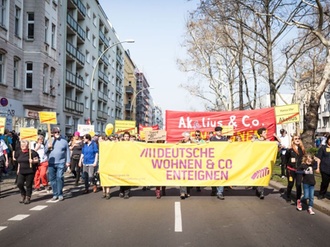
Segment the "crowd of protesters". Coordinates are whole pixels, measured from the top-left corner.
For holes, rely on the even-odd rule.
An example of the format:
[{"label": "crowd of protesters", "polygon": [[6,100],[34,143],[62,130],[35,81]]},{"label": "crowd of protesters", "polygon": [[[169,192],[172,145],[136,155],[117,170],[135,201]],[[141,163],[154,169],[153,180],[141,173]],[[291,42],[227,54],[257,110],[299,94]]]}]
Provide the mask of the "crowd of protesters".
[{"label": "crowd of protesters", "polygon": [[[114,135],[108,136],[104,135],[92,136],[88,134],[81,136],[77,130],[69,141],[61,135],[60,127],[53,127],[52,136],[45,140],[45,136],[40,133],[36,142],[30,143],[25,140],[21,141],[15,131],[10,131],[6,129],[4,134],[0,135],[0,178],[7,175],[10,167],[17,175],[16,182],[21,194],[20,203],[30,204],[34,185],[34,191],[46,190],[53,193],[53,200],[63,201],[64,173],[68,168],[75,180],[75,187],[82,181],[84,185],[83,194],[90,193],[89,189],[92,185],[92,191],[97,193],[99,180],[98,171],[99,152],[98,143],[104,141],[118,142],[123,141],[141,141],[139,137],[126,132],[120,135]],[[302,211],[302,203],[308,200],[308,213],[314,214],[313,208],[315,179],[314,174],[321,173],[322,180],[318,199],[325,199],[330,180],[330,136],[324,137],[318,146],[318,151],[315,156],[307,152],[299,135],[288,135],[286,130],[280,129],[280,136],[275,135],[275,139],[278,143],[281,171],[280,177],[287,178],[287,188],[284,195],[287,201],[295,203],[298,211]],[[222,127],[218,126],[212,131],[208,133],[208,140],[202,139],[200,130],[196,130],[193,136],[188,132],[183,133],[181,143],[201,143],[217,141],[230,142],[230,138],[222,135]],[[265,128],[260,128],[250,141],[266,141],[267,137]],[[212,187],[211,194],[224,201],[224,186]],[[130,197],[131,186],[119,186],[119,197],[126,199]],[[190,192],[193,187],[181,187],[179,188],[181,200],[190,197]],[[108,200],[111,196],[110,187],[102,187],[102,197]],[[157,198],[166,195],[166,187],[162,185],[162,194],[160,190],[161,186],[157,186],[155,192]],[[256,194],[260,199],[264,199],[264,187],[256,187]],[[292,200],[291,192],[294,185],[296,189],[296,199]],[[201,187],[196,187],[197,192],[201,191]],[[234,141],[240,141],[239,137]]]}]

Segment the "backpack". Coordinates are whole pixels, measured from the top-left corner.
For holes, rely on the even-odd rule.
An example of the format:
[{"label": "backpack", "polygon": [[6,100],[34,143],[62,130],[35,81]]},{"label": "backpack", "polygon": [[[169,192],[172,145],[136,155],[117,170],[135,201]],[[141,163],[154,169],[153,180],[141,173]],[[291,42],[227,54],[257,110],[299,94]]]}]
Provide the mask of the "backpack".
[{"label": "backpack", "polygon": [[4,139],[4,141],[7,146],[8,147],[7,152],[9,152],[9,153],[13,151],[11,143],[10,144],[8,136],[5,135],[3,141]]}]

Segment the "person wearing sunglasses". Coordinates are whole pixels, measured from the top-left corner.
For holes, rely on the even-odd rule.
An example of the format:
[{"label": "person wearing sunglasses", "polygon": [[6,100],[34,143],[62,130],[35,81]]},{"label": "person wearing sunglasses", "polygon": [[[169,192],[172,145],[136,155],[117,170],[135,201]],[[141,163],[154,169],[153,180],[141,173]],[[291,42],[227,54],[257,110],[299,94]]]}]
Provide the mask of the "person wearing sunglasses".
[{"label": "person wearing sunglasses", "polygon": [[291,203],[291,192],[295,183],[296,186],[296,207],[298,211],[302,210],[301,200],[300,199],[302,195],[302,180],[304,171],[302,165],[302,159],[305,153],[306,153],[305,148],[299,136],[296,134],[292,136],[290,148],[286,151],[285,158],[287,170],[287,179],[288,183],[286,191],[286,200]]},{"label": "person wearing sunglasses", "polygon": [[49,179],[53,192],[53,196],[52,201],[58,201],[56,200],[63,201],[64,199],[63,195],[64,179],[64,172],[66,167],[70,165],[70,151],[68,143],[66,139],[61,136],[59,127],[54,127],[52,130],[53,138],[48,139],[45,145],[45,151],[48,155],[48,173]]}]

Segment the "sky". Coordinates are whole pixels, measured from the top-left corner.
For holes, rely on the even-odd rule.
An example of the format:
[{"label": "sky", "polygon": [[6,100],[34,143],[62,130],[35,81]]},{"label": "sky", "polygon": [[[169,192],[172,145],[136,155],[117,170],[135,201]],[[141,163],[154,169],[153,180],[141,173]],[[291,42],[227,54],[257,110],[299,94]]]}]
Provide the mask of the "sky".
[{"label": "sky", "polygon": [[128,39],[135,39],[135,44],[123,43],[124,49],[129,50],[132,59],[140,71],[144,73],[151,88],[150,92],[156,105],[162,109],[164,114],[166,110],[189,111],[203,111],[203,106],[199,100],[194,98],[185,90],[179,87],[179,84],[187,82],[188,74],[179,71],[176,60],[185,56],[185,51],[181,46],[184,40],[185,26],[185,22],[188,16],[188,11],[196,9],[198,5],[199,0],[186,1],[188,0],[99,0],[99,2],[115,30],[120,41]]}]

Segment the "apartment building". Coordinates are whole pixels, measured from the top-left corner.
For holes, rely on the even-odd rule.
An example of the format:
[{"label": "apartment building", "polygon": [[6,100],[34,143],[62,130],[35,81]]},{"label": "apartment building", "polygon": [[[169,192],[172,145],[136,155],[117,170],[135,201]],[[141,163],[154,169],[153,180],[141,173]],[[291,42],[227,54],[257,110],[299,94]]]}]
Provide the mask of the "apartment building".
[{"label": "apartment building", "polygon": [[124,85],[125,89],[124,106],[125,104],[124,111],[124,119],[127,120],[134,120],[135,122],[136,118],[134,113],[136,110],[136,103],[135,99],[136,91],[136,77],[135,73],[136,67],[132,59],[131,59],[129,51],[125,51],[124,62]]},{"label": "apartment building", "polygon": [[[138,119],[141,124],[149,124],[152,118],[152,112],[149,102],[151,98],[149,90],[149,85],[141,72],[140,88],[137,84],[136,66],[123,46],[114,28],[97,0],[69,0],[65,1],[51,0],[0,0],[0,117],[6,117],[6,128],[18,131],[22,127],[34,127],[40,129],[47,130],[47,126],[39,123],[38,112],[43,111],[57,112],[57,124],[62,130],[62,134],[69,136],[76,130],[79,124],[90,124],[94,125],[96,133],[103,133],[107,123],[113,123],[117,119]],[[134,106],[128,110],[127,103]],[[136,99],[140,104],[135,104]],[[141,94],[137,92],[142,89]]]},{"label": "apartment building", "polygon": [[[137,82],[136,95],[135,94],[136,102],[136,110],[135,112],[136,122],[137,128],[139,125],[146,126],[152,126],[153,101],[150,92],[150,86],[143,72],[141,72],[137,70],[136,73]],[[133,113],[134,115],[134,110]]]},{"label": "apartment building", "polygon": [[63,115],[59,119],[59,124],[65,127],[65,132],[69,135],[73,133],[77,128],[78,124],[92,124],[95,128],[95,132],[102,133],[107,123],[113,123],[115,119],[123,119],[124,81],[124,50],[114,29],[102,8],[97,1],[68,0],[64,9],[66,14],[65,18],[67,21],[64,32],[65,34],[66,54],[64,63],[65,71],[63,80],[65,84],[63,95],[64,95]]},{"label": "apartment building", "polygon": [[59,6],[57,0],[0,0],[0,95],[1,101],[0,112],[0,116],[6,118],[6,128],[18,130],[22,127],[36,127],[47,130],[47,126],[39,125],[38,114],[39,111],[54,111],[57,109],[60,92],[61,82],[60,78],[62,74],[61,53],[61,36],[59,32],[60,20]]}]

